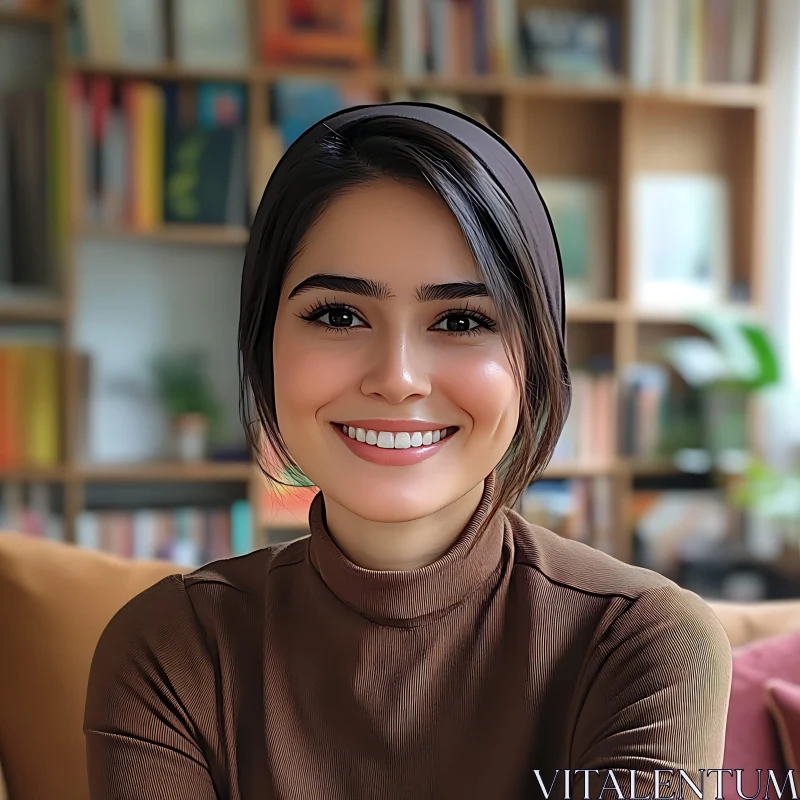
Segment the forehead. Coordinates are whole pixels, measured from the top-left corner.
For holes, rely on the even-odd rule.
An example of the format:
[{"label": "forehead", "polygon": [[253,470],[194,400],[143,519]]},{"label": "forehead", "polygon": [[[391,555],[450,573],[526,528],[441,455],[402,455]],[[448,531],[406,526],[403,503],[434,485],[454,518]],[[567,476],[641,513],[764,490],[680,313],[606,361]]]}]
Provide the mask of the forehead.
[{"label": "forehead", "polygon": [[445,203],[432,189],[385,180],[356,188],[334,199],[307,234],[303,248],[287,276],[287,282],[294,284],[315,273],[328,272],[383,280],[396,293],[415,289],[420,284],[464,280],[478,280],[479,272],[463,233],[456,219]]}]

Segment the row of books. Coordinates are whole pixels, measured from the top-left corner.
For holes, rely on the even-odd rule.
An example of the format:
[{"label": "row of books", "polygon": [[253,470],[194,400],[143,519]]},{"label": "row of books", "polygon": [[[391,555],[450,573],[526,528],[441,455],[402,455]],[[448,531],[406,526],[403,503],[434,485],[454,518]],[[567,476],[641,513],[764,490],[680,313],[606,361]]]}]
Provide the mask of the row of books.
[{"label": "row of books", "polygon": [[10,531],[57,541],[64,541],[64,530],[63,519],[56,506],[52,484],[36,481],[26,484],[11,480],[3,482],[0,488],[0,531]]},{"label": "row of books", "polygon": [[476,74],[532,73],[565,79],[607,79],[616,76],[620,69],[620,40],[618,19],[613,15],[556,6],[523,8],[516,0],[406,0],[399,5],[400,65],[402,73],[411,76],[430,74],[445,76]]},{"label": "row of books", "polygon": [[596,10],[590,11],[557,7],[555,3],[548,7],[532,6],[521,11],[521,56],[519,60],[520,68],[530,73],[564,80],[587,81],[601,81],[617,78],[621,70],[620,26],[617,16]]},{"label": "row of books", "polygon": [[594,477],[556,480],[542,479],[529,486],[520,497],[518,506],[520,514],[530,522],[544,527],[566,538],[577,540],[613,555],[615,551],[614,539],[615,521],[613,482],[610,477]]},{"label": "row of books", "polygon": [[698,394],[689,387],[666,364],[637,362],[624,367],[620,376],[613,372],[572,369],[573,398],[569,415],[551,461],[554,467],[561,463],[579,463],[602,464],[611,462],[618,454],[642,460],[657,460],[670,457],[679,449],[702,447],[705,439],[703,407]]},{"label": "row of books", "polygon": [[624,455],[646,460],[667,458],[684,449],[706,448],[709,439],[702,397],[698,391],[688,386],[667,365],[658,363],[634,363],[626,366],[621,377],[619,412],[621,416],[620,450]]},{"label": "row of books", "polygon": [[229,68],[246,67],[251,59],[249,6],[245,0],[131,0],[67,0],[68,44],[71,56],[107,63],[118,63],[142,66],[154,66],[170,60],[187,67],[206,67]]},{"label": "row of books", "polygon": [[246,92],[239,84],[158,84],[145,81],[116,81],[108,77],[72,77],[70,115],[74,138],[72,165],[74,204],[79,222],[101,225],[123,225],[137,231],[148,231],[167,223],[237,225],[247,225],[247,167]]},{"label": "row of books", "polygon": [[[407,75],[451,75],[528,72],[564,78],[608,78],[619,74],[621,68],[620,21],[614,14],[565,8],[558,5],[525,7],[516,0],[404,0],[396,6],[399,35],[398,67]],[[250,6],[243,0],[68,0],[69,39],[71,54],[104,62],[155,65],[170,60],[189,67],[247,68],[253,60]],[[750,82],[754,79],[757,0],[628,0],[630,73],[635,85],[645,86],[706,81]],[[316,4],[303,0],[263,0],[258,6],[260,56],[268,63],[317,62],[369,66],[388,65],[392,15],[390,0],[343,0]]]},{"label": "row of books", "polygon": [[721,553],[730,534],[730,508],[722,489],[658,489],[638,489],[633,493],[630,504],[628,524],[633,527],[636,563],[676,579],[680,562],[711,553]]},{"label": "row of books", "polygon": [[408,77],[429,73],[444,75],[482,74],[513,71],[517,57],[516,0],[476,0],[470,3],[459,0],[409,0],[399,5],[400,68]]},{"label": "row of books", "polygon": [[257,50],[266,62],[301,60],[374,64],[386,50],[388,27],[388,0],[343,0],[339,3],[310,3],[305,0],[263,0],[253,7],[248,0],[67,0],[69,52],[75,57],[110,63],[155,66],[168,61],[187,67],[237,69],[247,69],[254,59],[253,45],[255,41],[251,10],[255,11],[260,21]]},{"label": "row of books", "polygon": [[51,290],[55,287],[60,255],[66,240],[66,154],[62,138],[64,112],[63,95],[54,81],[44,87],[24,87],[0,90],[0,284],[6,292],[24,292],[34,289]]},{"label": "row of books", "polygon": [[171,509],[153,509],[82,511],[76,521],[76,544],[81,547],[100,550],[131,559],[156,559],[169,561],[186,567],[197,567],[214,560],[247,554],[254,549],[253,521],[249,502],[240,499],[227,508],[182,507]]},{"label": "row of books", "polygon": [[572,383],[572,401],[568,417],[553,455],[552,462],[555,466],[558,462],[576,463],[609,463],[615,458],[617,445],[616,416],[618,388],[616,375],[609,371],[593,373],[585,369],[574,369],[570,371]]},{"label": "row of books", "polygon": [[0,343],[0,467],[5,469],[28,466],[53,466],[59,462],[62,425],[60,408],[61,350],[58,346],[46,343],[29,342],[25,343]]},{"label": "row of books", "polygon": [[756,66],[755,62],[758,18],[758,0],[651,0],[629,0],[630,40],[630,78],[634,85],[642,88],[713,82],[749,83],[755,80]]},{"label": "row of books", "polygon": [[[76,518],[75,541],[78,546],[98,550],[133,559],[160,559],[187,566],[199,566],[210,561],[250,553],[254,547],[254,526],[250,504],[244,500],[237,500],[227,507],[180,506],[172,508],[155,508],[84,510]],[[3,483],[0,501],[0,529],[57,541],[65,541],[64,526],[51,485],[36,481],[27,486],[15,481]]]}]

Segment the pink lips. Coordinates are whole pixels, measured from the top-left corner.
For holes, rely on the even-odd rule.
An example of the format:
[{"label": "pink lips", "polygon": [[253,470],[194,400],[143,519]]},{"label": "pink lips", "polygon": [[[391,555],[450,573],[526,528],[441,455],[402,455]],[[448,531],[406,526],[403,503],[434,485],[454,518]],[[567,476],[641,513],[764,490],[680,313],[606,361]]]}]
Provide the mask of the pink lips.
[{"label": "pink lips", "polygon": [[[332,424],[331,426],[338,436],[353,453],[364,460],[372,463],[389,466],[402,466],[415,464],[433,456],[455,436],[458,432],[449,435],[437,442],[430,445],[400,449],[380,448],[375,445],[370,445],[351,438],[343,432],[341,424]],[[445,426],[420,427],[420,423],[411,423],[417,427],[412,427],[407,423],[382,421],[380,427],[375,427],[376,420],[370,420],[369,426],[352,424],[356,422],[367,422],[360,420],[355,421],[348,421],[348,425],[354,427],[368,427],[374,430],[385,430],[391,432],[437,430]]]}]

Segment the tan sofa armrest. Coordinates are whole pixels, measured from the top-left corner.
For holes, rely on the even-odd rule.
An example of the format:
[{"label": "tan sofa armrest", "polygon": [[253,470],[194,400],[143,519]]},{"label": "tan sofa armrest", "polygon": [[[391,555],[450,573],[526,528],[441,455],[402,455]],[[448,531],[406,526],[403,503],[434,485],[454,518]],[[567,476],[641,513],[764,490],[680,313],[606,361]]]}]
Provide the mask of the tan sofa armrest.
[{"label": "tan sofa armrest", "polygon": [[728,635],[732,647],[740,646],[759,639],[800,630],[800,599],[790,599],[786,600],[773,600],[750,603],[719,601],[707,601],[720,620]]}]

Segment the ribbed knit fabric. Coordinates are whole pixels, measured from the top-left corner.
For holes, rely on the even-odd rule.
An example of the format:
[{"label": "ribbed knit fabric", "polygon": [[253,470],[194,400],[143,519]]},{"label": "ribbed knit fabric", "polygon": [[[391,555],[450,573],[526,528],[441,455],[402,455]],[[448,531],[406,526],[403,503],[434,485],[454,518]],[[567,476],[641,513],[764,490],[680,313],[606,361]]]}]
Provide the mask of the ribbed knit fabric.
[{"label": "ribbed knit fabric", "polygon": [[[590,769],[588,797],[617,797],[612,778],[629,798],[631,769],[635,771],[635,796],[654,796],[654,770],[682,770],[713,799],[717,781],[698,771],[721,768],[732,670],[730,645],[721,624],[703,599],[654,572],[626,564],[585,545],[529,523],[509,509],[498,514],[468,554],[469,545],[491,502],[494,475],[487,479],[480,507],[451,550],[431,566],[404,572],[367,571],[348,561],[324,527],[324,497],[317,495],[310,511],[311,537],[210,564],[188,575],[168,577],[127,603],[106,627],[93,659],[84,721],[92,800],[357,800],[503,800],[544,797],[539,778],[553,798],[584,798],[584,773],[572,773],[565,786],[565,770]],[[662,775],[661,796],[676,792],[678,776]]]}]

